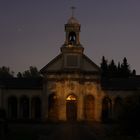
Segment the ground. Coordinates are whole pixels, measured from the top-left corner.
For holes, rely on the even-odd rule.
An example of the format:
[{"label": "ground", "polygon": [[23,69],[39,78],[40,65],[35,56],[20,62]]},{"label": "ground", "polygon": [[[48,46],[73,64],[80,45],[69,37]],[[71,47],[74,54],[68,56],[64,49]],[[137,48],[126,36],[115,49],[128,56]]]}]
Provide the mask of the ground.
[{"label": "ground", "polygon": [[76,123],[72,122],[74,123],[56,123],[36,124],[23,124],[25,123],[19,124],[20,123],[16,124],[10,123],[8,126],[8,130],[6,136],[5,135],[5,140],[56,140],[54,139],[61,140],[134,140],[132,139],[139,140],[140,138],[140,136],[135,136],[121,135],[118,130],[117,127],[117,125],[111,124],[90,123]]}]

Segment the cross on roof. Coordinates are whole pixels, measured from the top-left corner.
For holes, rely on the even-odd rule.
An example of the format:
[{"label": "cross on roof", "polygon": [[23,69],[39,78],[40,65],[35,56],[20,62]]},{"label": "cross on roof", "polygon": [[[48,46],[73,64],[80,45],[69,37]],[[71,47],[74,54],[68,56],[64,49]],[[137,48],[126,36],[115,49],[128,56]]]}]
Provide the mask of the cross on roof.
[{"label": "cross on roof", "polygon": [[72,12],[72,17],[74,17],[74,12],[76,8],[77,7],[72,6],[71,8]]}]

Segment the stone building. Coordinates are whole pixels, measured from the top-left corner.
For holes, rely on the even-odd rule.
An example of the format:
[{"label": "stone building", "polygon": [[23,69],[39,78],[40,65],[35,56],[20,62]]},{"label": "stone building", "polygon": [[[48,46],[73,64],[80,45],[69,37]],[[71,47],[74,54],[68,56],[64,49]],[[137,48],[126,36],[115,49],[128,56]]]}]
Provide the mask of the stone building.
[{"label": "stone building", "polygon": [[140,78],[137,76],[126,79],[118,79],[102,80],[100,68],[91,60],[84,54],[84,48],[80,42],[80,32],[81,26],[79,22],[72,16],[65,25],[65,39],[64,43],[60,49],[60,54],[40,70],[43,78],[35,79],[20,78],[4,79],[0,79],[0,108],[6,110],[7,118],[11,120],[37,120],[48,121],[46,120],[55,121],[99,121],[111,119],[117,119],[122,110],[123,103],[130,99],[132,95],[139,96],[140,88]]}]

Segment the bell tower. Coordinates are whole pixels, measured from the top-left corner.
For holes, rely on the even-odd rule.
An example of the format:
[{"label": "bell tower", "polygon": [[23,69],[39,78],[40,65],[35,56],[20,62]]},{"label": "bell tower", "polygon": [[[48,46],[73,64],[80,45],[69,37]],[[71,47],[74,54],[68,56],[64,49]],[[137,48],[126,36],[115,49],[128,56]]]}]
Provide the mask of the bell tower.
[{"label": "bell tower", "polygon": [[81,26],[76,19],[77,18],[71,17],[68,21],[66,25],[65,23],[65,29],[66,35],[65,44],[67,47],[71,45],[74,47],[75,46],[80,46],[80,42],[79,38],[80,28]]},{"label": "bell tower", "polygon": [[61,50],[63,57],[63,68],[66,69],[70,69],[68,70],[72,69],[72,70],[76,69],[80,69],[81,67],[82,57],[84,49],[80,43],[80,32],[81,26],[78,21],[73,15],[73,11],[72,13],[72,16],[70,17],[65,25],[65,39],[64,43],[61,48]]},{"label": "bell tower", "polygon": [[71,17],[70,17],[65,25],[65,33],[66,33],[65,37],[65,41],[63,47],[82,47],[80,43],[80,32],[81,26],[77,19],[74,17],[74,13],[75,7],[71,7],[72,13]]}]

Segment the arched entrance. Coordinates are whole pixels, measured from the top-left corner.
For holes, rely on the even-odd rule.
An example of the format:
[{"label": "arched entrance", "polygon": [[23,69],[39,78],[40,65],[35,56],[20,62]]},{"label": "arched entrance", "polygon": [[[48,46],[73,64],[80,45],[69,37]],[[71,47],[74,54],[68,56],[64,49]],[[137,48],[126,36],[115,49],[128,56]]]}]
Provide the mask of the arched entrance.
[{"label": "arched entrance", "polygon": [[104,122],[109,121],[111,116],[112,110],[112,102],[110,98],[109,97],[105,97],[102,102],[102,121]]},{"label": "arched entrance", "polygon": [[57,121],[58,119],[58,101],[57,97],[55,93],[53,93],[49,95],[48,100],[48,119],[52,121]]},{"label": "arched entrance", "polygon": [[29,98],[25,96],[23,96],[22,98],[21,96],[20,103],[20,115],[21,119],[29,119]]},{"label": "arched entrance", "polygon": [[71,94],[66,98],[66,116],[68,121],[76,121],[77,119],[77,99],[75,95]]},{"label": "arched entrance", "polygon": [[38,97],[33,97],[31,103],[32,115],[32,119],[41,119],[41,111],[42,113],[41,108],[41,99]]},{"label": "arched entrance", "polygon": [[86,95],[84,99],[84,111],[85,119],[89,121],[90,121],[94,120],[94,116],[95,112],[94,114],[95,110],[95,100],[93,96],[91,95]]},{"label": "arched entrance", "polygon": [[16,119],[17,117],[17,98],[13,96],[12,96],[8,98],[8,118],[11,119]]},{"label": "arched entrance", "polygon": [[114,114],[114,118],[117,120],[119,120],[122,114],[123,110],[123,102],[122,98],[118,97],[116,97],[114,103],[114,108],[113,112]]}]

